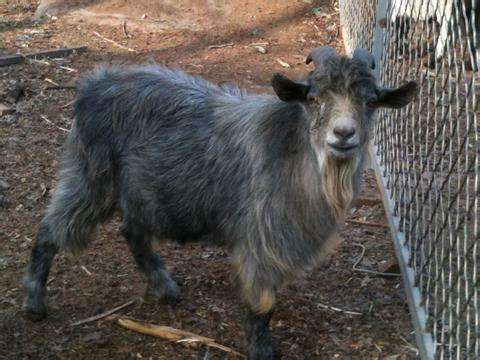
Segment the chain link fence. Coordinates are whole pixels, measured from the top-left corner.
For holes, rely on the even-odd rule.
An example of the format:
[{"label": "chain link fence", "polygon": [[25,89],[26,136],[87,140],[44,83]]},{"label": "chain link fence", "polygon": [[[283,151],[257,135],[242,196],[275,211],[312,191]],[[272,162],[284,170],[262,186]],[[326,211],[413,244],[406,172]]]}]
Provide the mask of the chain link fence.
[{"label": "chain link fence", "polygon": [[343,36],[347,52],[351,53],[357,46],[371,50],[376,59],[378,81],[385,86],[395,86],[407,80],[415,79],[419,84],[420,92],[417,100],[404,109],[379,112],[372,152],[378,179],[382,191],[403,276],[420,354],[424,359],[480,359],[480,272],[479,215],[480,131],[478,98],[480,94],[479,50],[480,46],[480,0],[339,0]]}]

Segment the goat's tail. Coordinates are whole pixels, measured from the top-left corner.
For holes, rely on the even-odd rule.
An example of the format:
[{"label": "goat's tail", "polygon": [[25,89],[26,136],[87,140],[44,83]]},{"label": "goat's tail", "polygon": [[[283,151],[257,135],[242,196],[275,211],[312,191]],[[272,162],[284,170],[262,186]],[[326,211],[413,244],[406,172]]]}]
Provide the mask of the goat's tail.
[{"label": "goat's tail", "polygon": [[42,223],[50,229],[50,241],[59,247],[77,252],[85,248],[99,224],[112,215],[115,209],[114,171],[112,157],[112,149],[107,142],[91,143],[85,146],[78,127],[77,118],[67,141],[59,182],[54,193]]}]

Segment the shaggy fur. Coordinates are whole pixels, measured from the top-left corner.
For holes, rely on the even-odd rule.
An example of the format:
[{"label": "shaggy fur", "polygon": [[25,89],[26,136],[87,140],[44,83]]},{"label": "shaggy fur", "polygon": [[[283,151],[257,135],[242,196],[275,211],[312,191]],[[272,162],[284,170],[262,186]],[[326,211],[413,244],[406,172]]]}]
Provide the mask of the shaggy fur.
[{"label": "shaggy fur", "polygon": [[[371,111],[365,108],[365,103],[376,89],[374,79],[361,61],[339,57],[313,72],[303,84],[281,79],[274,87],[284,101],[273,95],[251,95],[235,87],[214,85],[197,77],[161,67],[107,68],[96,71],[85,81],[75,107],[75,120],[66,145],[60,180],[40,227],[25,281],[27,292],[25,311],[38,319],[46,315],[45,286],[51,262],[58,249],[77,250],[84,248],[97,227],[118,209],[123,215],[122,231],[139,267],[145,273],[152,293],[169,302],[177,301],[179,289],[166,270],[160,256],[152,251],[151,238],[168,239],[180,242],[207,240],[226,245],[231,251],[238,281],[249,309],[249,349],[251,359],[273,358],[274,354],[269,340],[268,323],[275,301],[275,291],[318,262],[333,244],[340,221],[358,186],[363,158],[363,149],[369,137]],[[328,154],[325,136],[335,125],[335,101],[333,95],[350,99],[351,113],[359,123],[360,145],[352,158],[338,160]],[[313,89],[324,94],[324,105],[308,102],[305,97]]]}]

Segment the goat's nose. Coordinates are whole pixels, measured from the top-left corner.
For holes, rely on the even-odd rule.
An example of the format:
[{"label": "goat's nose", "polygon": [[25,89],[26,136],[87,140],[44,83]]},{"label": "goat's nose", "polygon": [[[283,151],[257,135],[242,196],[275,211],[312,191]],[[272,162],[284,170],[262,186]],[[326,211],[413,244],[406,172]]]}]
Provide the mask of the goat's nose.
[{"label": "goat's nose", "polygon": [[333,133],[339,138],[344,139],[342,140],[347,140],[353,136],[355,135],[355,128],[351,127],[336,127],[333,129]]}]

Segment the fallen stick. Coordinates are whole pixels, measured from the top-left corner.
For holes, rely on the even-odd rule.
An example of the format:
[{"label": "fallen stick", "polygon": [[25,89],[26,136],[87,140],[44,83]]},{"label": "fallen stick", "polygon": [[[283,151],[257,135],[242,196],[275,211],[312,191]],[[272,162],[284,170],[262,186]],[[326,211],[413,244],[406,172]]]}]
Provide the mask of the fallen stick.
[{"label": "fallen stick", "polygon": [[234,43],[226,43],[224,44],[212,45],[208,46],[208,49],[214,49],[219,48],[230,47],[234,45]]},{"label": "fallen stick", "polygon": [[59,66],[60,69],[66,70],[70,72],[77,72],[77,70],[73,68],[64,66]]},{"label": "fallen stick", "polygon": [[61,130],[65,132],[70,132],[70,130],[64,128],[56,125],[51,121],[44,115],[40,115],[40,116],[43,120],[49,124],[54,126],[60,130]]},{"label": "fallen stick", "polygon": [[340,312],[352,315],[363,315],[363,314],[358,312],[341,309],[336,307],[320,303],[317,302],[316,305],[321,308],[334,311],[336,312]]},{"label": "fallen stick", "polygon": [[95,321],[106,317],[116,312],[135,303],[137,301],[135,300],[131,300],[121,305],[109,310],[97,315],[78,321],[71,324],[71,326],[76,326],[87,323]]},{"label": "fallen stick", "polygon": [[71,101],[70,101],[63,106],[62,107],[62,108],[66,108],[72,105],[76,102],[76,99],[75,99]]},{"label": "fallen stick", "polygon": [[54,90],[61,89],[75,89],[78,87],[74,85],[61,85],[59,84],[55,81],[49,78],[45,78],[44,81],[45,81],[53,85],[54,86],[49,86],[45,88],[48,89],[56,89]]},{"label": "fallen stick", "polygon": [[146,323],[142,323],[131,319],[126,318],[116,317],[117,323],[121,326],[133,331],[162,338],[163,339],[176,342],[187,346],[198,343],[211,347],[219,349],[237,356],[241,358],[246,358],[244,355],[236,351],[231,348],[217,343],[214,339],[202,336],[186,331],[166,326],[163,326]]},{"label": "fallen stick", "polygon": [[138,51],[134,49],[126,47],[111,39],[105,37],[95,31],[93,31],[94,34],[105,41],[106,41],[120,48],[128,51],[137,53]]},{"label": "fallen stick", "polygon": [[353,243],[353,245],[363,248],[361,254],[354,264],[352,268],[354,271],[366,273],[373,275],[385,277],[397,277],[402,275],[398,273],[394,273],[380,272],[376,271],[357,267],[358,265],[362,260],[366,251],[365,246],[359,243]]},{"label": "fallen stick", "polygon": [[6,66],[10,65],[17,64],[24,62],[28,59],[33,60],[44,58],[48,58],[62,56],[71,54],[75,52],[80,53],[85,52],[88,48],[85,46],[78,46],[80,47],[62,48],[42,51],[25,54],[17,54],[0,57],[0,66]]},{"label": "fallen stick", "polygon": [[367,221],[356,220],[352,219],[347,219],[346,222],[351,224],[362,225],[373,227],[377,227],[382,228],[389,229],[389,224],[371,222]]},{"label": "fallen stick", "polygon": [[81,268],[87,275],[92,276],[92,273],[83,265],[81,265]]},{"label": "fallen stick", "polygon": [[20,55],[24,56],[25,61],[29,62],[30,63],[36,63],[49,66],[51,66],[53,65],[49,62],[45,60],[41,60],[33,58],[29,58],[21,54]]},{"label": "fallen stick", "polygon": [[54,85],[55,87],[59,87],[60,85],[56,82],[51,79],[47,78],[43,79],[47,82],[49,82],[49,83]]}]

